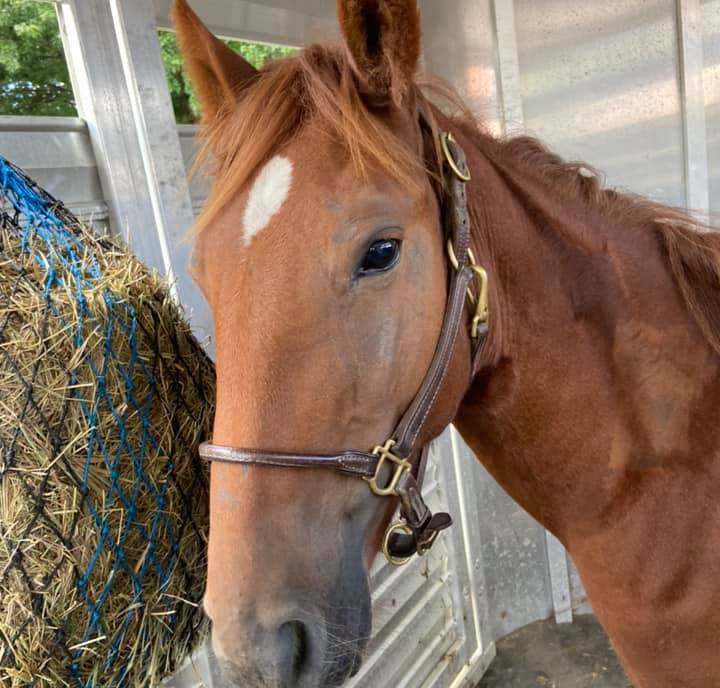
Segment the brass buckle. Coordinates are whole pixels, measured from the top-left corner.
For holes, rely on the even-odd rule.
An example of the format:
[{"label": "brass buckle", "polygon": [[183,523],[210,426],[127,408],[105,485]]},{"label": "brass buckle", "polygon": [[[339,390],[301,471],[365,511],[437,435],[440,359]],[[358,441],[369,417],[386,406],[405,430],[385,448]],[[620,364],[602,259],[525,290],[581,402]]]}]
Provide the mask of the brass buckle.
[{"label": "brass buckle", "polygon": [[442,151],[447,162],[453,172],[461,181],[466,182],[470,181],[471,177],[469,170],[462,170],[453,156],[449,146],[447,142],[456,142],[450,132],[440,132],[439,137]]},{"label": "brass buckle", "polygon": [[471,260],[470,267],[474,274],[478,285],[478,293],[475,305],[475,313],[471,323],[471,337],[474,339],[478,338],[479,326],[488,321],[488,278],[486,270],[474,262],[474,258],[470,249],[467,250]]},{"label": "brass buckle", "polygon": [[412,559],[412,555],[404,558],[394,557],[389,550],[389,544],[391,536],[397,531],[399,531],[411,536],[413,535],[413,531],[404,520],[399,520],[388,528],[383,541],[382,551],[388,562],[392,565],[398,567],[406,564]]},{"label": "brass buckle", "polygon": [[[488,305],[488,276],[486,270],[477,264],[472,250],[468,247],[467,251],[468,259],[468,265],[472,271],[477,282],[477,300],[468,287],[467,295],[470,304],[475,306],[475,310],[474,315],[471,321],[471,337],[475,340],[478,336],[480,325],[487,322],[489,316]],[[452,243],[452,239],[448,239],[447,250],[450,262],[455,270],[459,270],[459,262]]]},{"label": "brass buckle", "polygon": [[[413,470],[409,461],[392,453],[391,449],[395,446],[396,441],[392,439],[388,439],[383,446],[379,445],[373,448],[372,453],[380,458],[379,459],[374,476],[371,478],[363,478],[368,482],[373,493],[379,496],[398,496],[396,488],[403,472]],[[378,478],[384,464],[387,460],[391,461],[396,467],[391,479],[385,487],[380,487],[378,483]]]}]

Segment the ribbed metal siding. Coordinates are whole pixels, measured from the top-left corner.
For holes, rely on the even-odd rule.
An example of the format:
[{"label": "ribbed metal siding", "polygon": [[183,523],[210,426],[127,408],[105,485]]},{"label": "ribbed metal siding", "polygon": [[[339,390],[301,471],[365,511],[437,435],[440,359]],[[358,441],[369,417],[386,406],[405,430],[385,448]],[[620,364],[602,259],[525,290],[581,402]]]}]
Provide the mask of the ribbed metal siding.
[{"label": "ribbed metal siding", "polygon": [[455,432],[450,429],[434,443],[424,492],[432,509],[448,509],[455,517],[454,528],[442,535],[431,552],[402,568],[390,567],[381,557],[377,560],[371,579],[373,593],[374,637],[369,648],[369,657],[359,675],[349,684],[353,688],[397,687],[402,688],[439,688],[447,686],[474,686],[494,656],[494,644],[488,631],[484,576],[479,544],[473,541],[476,536],[476,504],[470,500],[478,474],[476,462]]},{"label": "ribbed metal siding", "polygon": [[29,175],[52,194],[63,201],[70,209],[85,220],[91,220],[100,225],[105,225],[108,217],[108,208],[103,198],[97,166],[86,124],[81,119],[54,117],[16,117],[0,116],[0,154],[24,169]]},{"label": "ribbed metal siding", "polygon": [[634,190],[640,193],[678,205],[684,203],[683,153],[676,4],[673,0],[607,0],[601,2],[569,3],[565,0],[515,0],[515,8],[522,102],[527,130],[548,142],[561,154],[571,159],[586,160],[601,166],[609,184]]},{"label": "ribbed metal siding", "polygon": [[[379,685],[394,686],[421,686],[440,658],[454,643],[456,636],[451,600],[444,583],[447,560],[447,548],[442,546],[427,556],[401,568],[392,567],[379,558],[370,578],[373,602],[373,636],[368,651],[368,658],[360,673],[350,685],[354,688],[374,688]],[[432,505],[439,506],[437,481],[432,482],[425,491]]]}]

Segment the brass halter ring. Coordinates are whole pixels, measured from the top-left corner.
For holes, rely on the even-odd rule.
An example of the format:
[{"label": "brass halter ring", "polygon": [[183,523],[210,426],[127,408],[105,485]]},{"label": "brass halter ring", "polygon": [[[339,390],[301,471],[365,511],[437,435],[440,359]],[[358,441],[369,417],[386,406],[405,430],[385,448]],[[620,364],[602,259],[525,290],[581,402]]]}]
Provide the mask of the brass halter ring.
[{"label": "brass halter ring", "polygon": [[449,166],[453,172],[461,181],[466,182],[470,181],[471,177],[469,170],[460,168],[452,153],[448,144],[450,142],[454,142],[454,138],[450,132],[441,132],[440,137],[441,148],[444,156]]},{"label": "brass halter ring", "polygon": [[405,565],[411,560],[412,556],[404,557],[394,557],[389,550],[390,537],[397,531],[405,534],[411,536],[413,535],[413,531],[407,524],[405,520],[399,520],[388,528],[384,537],[382,549],[387,561],[393,566],[398,567]]}]

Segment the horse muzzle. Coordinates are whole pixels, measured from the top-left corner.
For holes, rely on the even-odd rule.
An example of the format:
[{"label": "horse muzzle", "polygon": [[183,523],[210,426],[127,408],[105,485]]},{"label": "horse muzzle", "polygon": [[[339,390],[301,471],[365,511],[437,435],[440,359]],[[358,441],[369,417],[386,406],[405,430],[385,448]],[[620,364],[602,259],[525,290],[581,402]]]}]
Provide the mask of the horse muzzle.
[{"label": "horse muzzle", "polygon": [[235,628],[213,628],[212,642],[220,675],[219,685],[223,688],[335,688],[341,685],[359,670],[361,662],[360,642],[336,642],[328,629],[331,624],[318,613],[292,614],[289,620],[265,626],[249,621]]}]

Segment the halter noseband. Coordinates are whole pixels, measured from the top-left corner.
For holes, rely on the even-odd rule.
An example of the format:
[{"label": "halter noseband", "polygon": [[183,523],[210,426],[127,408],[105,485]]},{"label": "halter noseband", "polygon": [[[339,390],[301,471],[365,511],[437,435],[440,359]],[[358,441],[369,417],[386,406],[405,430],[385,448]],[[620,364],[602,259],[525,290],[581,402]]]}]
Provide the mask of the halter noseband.
[{"label": "halter noseband", "polygon": [[[430,444],[420,446],[419,442],[446,376],[465,309],[466,297],[474,307],[470,328],[473,370],[488,332],[487,275],[476,263],[470,247],[470,232],[465,185],[470,178],[464,152],[449,133],[441,132],[439,136],[443,159],[441,204],[449,258],[452,268],[443,324],[433,360],[418,393],[400,420],[389,440],[367,452],[350,450],[337,454],[286,453],[221,446],[207,442],[200,445],[199,454],[204,460],[279,467],[331,469],[350,476],[360,477],[367,481],[373,493],[382,497],[397,497],[400,501],[400,520],[389,527],[383,541],[383,552],[390,563],[397,565],[405,563],[416,553],[422,555],[431,547],[440,532],[453,524],[448,513],[432,514],[422,497],[421,490]],[[469,287],[473,279],[477,279],[477,291],[474,297]],[[432,131],[425,117],[420,115],[421,126]]]}]

